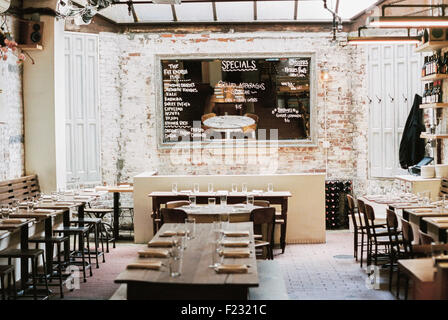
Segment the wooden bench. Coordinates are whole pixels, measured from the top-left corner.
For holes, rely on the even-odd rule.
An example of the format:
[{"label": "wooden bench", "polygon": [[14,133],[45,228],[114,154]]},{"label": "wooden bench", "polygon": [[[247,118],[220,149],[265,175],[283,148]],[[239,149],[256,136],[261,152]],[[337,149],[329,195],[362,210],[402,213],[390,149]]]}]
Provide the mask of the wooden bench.
[{"label": "wooden bench", "polygon": [[37,196],[40,194],[40,190],[37,175],[30,175],[19,178],[10,180],[0,181],[0,204],[11,204],[15,200],[22,201],[28,198]]}]

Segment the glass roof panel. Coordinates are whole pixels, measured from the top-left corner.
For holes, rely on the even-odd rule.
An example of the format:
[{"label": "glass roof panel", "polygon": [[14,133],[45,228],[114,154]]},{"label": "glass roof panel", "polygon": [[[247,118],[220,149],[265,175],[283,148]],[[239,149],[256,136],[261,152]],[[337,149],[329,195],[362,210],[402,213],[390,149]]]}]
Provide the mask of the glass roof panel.
[{"label": "glass roof panel", "polygon": [[329,11],[325,10],[323,5],[323,1],[319,0],[315,0],[311,1],[298,1],[298,20],[312,21],[316,21],[331,20],[333,19],[332,15]]},{"label": "glass roof panel", "polygon": [[141,4],[139,5],[134,5],[134,6],[139,22],[163,21],[172,21],[173,17],[172,13],[171,6],[166,4]]},{"label": "glass roof panel", "polygon": [[349,0],[340,0],[339,9],[339,13],[342,18],[348,20],[365,10],[377,2],[377,0],[355,0],[357,1]]},{"label": "glass roof panel", "polygon": [[128,7],[125,5],[114,5],[99,11],[99,15],[100,14],[118,23],[133,23],[134,21],[132,14],[130,15],[129,16]]},{"label": "glass roof panel", "polygon": [[239,2],[216,2],[217,17],[218,21],[253,21],[253,2],[245,1]]},{"label": "glass roof panel", "polygon": [[179,21],[213,21],[213,11],[211,2],[205,2],[203,3],[182,3],[179,5],[175,5],[176,14]]},{"label": "glass roof panel", "polygon": [[294,16],[294,1],[276,1],[278,2],[270,1],[258,1],[257,4],[257,20],[293,20]]}]

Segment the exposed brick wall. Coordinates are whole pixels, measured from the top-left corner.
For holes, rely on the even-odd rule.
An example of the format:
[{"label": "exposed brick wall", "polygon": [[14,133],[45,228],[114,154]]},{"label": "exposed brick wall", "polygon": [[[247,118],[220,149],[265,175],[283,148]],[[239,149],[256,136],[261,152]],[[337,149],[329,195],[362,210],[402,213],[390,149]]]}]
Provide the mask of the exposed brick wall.
[{"label": "exposed brick wall", "polygon": [[[10,179],[22,176],[24,173],[24,155],[23,132],[23,111],[22,88],[22,67],[17,66],[16,61],[16,57],[9,53],[9,57],[7,61],[0,61],[0,76],[5,87],[1,88],[3,91],[2,96],[2,100],[7,109],[7,116],[2,115],[1,118],[6,120],[5,123],[0,123],[0,180]],[[7,26],[14,38],[17,33],[17,22],[8,17],[7,20]]]},{"label": "exposed brick wall", "polygon": [[[365,73],[366,57],[363,49],[350,46],[342,47],[330,44],[330,34],[318,32],[312,33],[284,32],[258,32],[251,33],[174,34],[166,33],[156,34],[152,33],[124,35],[116,35],[109,33],[100,33],[100,71],[101,93],[103,178],[107,183],[117,179],[115,168],[119,168],[118,179],[124,181],[145,170],[156,170],[161,174],[239,174],[260,172],[259,167],[247,163],[210,166],[203,162],[197,163],[189,156],[186,162],[173,164],[169,150],[157,148],[157,124],[155,83],[159,81],[156,77],[155,54],[182,54],[245,53],[249,55],[259,53],[269,53],[273,56],[280,53],[316,52],[317,70],[324,64],[329,68],[331,79],[328,83],[327,101],[328,135],[331,147],[328,151],[328,178],[354,179],[356,188],[363,188],[367,178],[367,152],[368,110],[364,100],[366,95],[366,80]],[[325,172],[326,159],[325,152],[320,143],[318,147],[283,147],[279,149],[279,161],[277,173],[310,172]],[[324,85],[318,81],[316,102],[317,114],[317,135],[320,142],[324,137]],[[209,154],[216,151],[203,149],[202,154]],[[220,155],[211,156],[220,159]]]}]

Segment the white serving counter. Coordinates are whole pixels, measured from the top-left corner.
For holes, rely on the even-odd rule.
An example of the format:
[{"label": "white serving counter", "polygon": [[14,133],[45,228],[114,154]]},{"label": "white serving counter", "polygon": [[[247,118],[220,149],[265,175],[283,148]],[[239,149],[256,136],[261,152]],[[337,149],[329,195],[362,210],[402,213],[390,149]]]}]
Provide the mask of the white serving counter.
[{"label": "white serving counter", "polygon": [[[241,183],[247,183],[249,191],[254,190],[267,190],[267,183],[273,183],[275,191],[290,191],[292,195],[288,203],[288,220],[286,238],[286,243],[325,243],[325,174],[298,174],[276,175],[231,175],[175,176],[154,176],[152,172],[145,172],[134,177],[134,227],[136,243],[144,243],[150,240],[153,235],[151,214],[152,210],[152,201],[148,195],[154,191],[171,191],[171,186],[174,182],[178,184],[178,190],[192,190],[194,183],[200,183],[200,191],[206,191],[209,182],[214,183],[214,190],[231,190],[232,183],[237,183],[241,191]],[[275,234],[280,235],[279,229]]]}]

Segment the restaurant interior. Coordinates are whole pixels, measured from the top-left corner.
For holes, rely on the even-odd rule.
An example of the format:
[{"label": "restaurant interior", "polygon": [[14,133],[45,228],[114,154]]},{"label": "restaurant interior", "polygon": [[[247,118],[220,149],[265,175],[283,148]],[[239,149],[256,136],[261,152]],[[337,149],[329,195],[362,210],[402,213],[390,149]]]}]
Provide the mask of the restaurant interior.
[{"label": "restaurant interior", "polygon": [[0,0],[0,301],[19,300],[242,300],[248,302],[283,300],[448,300],[448,84],[448,1],[441,0]]}]

